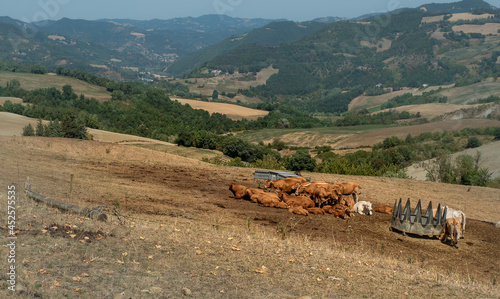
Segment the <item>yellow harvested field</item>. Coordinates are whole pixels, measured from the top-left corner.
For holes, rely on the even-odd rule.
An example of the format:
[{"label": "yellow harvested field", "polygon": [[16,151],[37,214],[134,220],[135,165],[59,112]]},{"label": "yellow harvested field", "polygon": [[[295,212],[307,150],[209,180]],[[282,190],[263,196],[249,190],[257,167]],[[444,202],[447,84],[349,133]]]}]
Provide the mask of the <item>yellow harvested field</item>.
[{"label": "yellow harvested field", "polygon": [[428,23],[439,22],[443,20],[444,19],[444,15],[436,15],[438,16],[434,16],[424,17],[422,18],[421,23]]},{"label": "yellow harvested field", "polygon": [[105,87],[96,86],[83,81],[68,77],[60,76],[53,74],[47,74],[41,75],[24,73],[0,72],[0,86],[6,86],[6,84],[12,80],[19,80],[22,89],[31,90],[42,88],[54,87],[61,90],[64,85],[71,85],[74,91],[77,95],[84,94],[85,97],[94,98],[100,101],[105,101],[111,99],[111,93],[107,91]]},{"label": "yellow harvested field", "polygon": [[21,104],[25,105],[25,104],[21,98],[11,97],[0,97],[0,105],[4,105],[6,101],[10,101],[14,104]]},{"label": "yellow harvested field", "polygon": [[487,14],[476,15],[469,13],[455,13],[457,14],[453,14],[451,18],[448,21],[452,22],[462,20],[470,20],[481,19],[485,19],[489,17],[493,17],[495,15],[491,14]]},{"label": "yellow harvested field", "polygon": [[470,25],[472,24],[457,25],[452,27],[453,31],[459,32],[461,31],[465,33],[480,33],[483,35],[499,35],[498,31],[500,30],[500,24],[498,23],[486,23],[488,24],[480,25]]},{"label": "yellow harvested field", "polygon": [[[37,121],[36,119],[27,117],[21,115],[5,112],[0,112],[0,136],[22,136],[23,128],[31,123],[34,128],[36,127]],[[41,121],[45,124],[48,124],[48,121]]]},{"label": "yellow harvested field", "polygon": [[187,99],[177,98],[172,98],[172,100],[175,100],[183,104],[189,104],[192,108],[205,110],[211,114],[215,113],[219,113],[227,115],[230,119],[235,120],[247,119],[250,120],[256,120],[257,118],[266,116],[270,112],[261,110],[253,109],[231,104],[224,103],[208,102]]}]

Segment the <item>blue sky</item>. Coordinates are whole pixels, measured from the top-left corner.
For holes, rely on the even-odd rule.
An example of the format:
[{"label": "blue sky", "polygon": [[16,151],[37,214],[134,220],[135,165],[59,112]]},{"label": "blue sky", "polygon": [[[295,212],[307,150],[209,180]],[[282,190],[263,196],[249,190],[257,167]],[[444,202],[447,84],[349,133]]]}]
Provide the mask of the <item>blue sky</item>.
[{"label": "blue sky", "polygon": [[[295,21],[303,21],[321,17],[334,16],[351,18],[370,13],[388,11],[404,7],[415,7],[428,3],[447,3],[459,1],[433,0],[350,0],[345,1],[329,0],[310,0],[306,1],[290,0],[18,0],[14,1],[3,1],[0,10],[0,16],[9,16],[16,19],[32,22],[47,19],[57,20],[66,17],[74,19],[86,19],[91,20],[107,18],[124,18],[142,20],[157,19],[166,19],[191,16],[196,17],[206,14],[225,14],[233,17],[277,19],[282,18]],[[490,0],[486,2],[500,8],[500,0]]]}]

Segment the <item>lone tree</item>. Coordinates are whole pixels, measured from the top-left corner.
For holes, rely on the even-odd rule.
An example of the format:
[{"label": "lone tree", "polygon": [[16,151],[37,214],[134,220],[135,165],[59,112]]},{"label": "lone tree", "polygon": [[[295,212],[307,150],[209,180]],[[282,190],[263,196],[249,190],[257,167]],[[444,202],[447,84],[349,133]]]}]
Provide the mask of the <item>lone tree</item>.
[{"label": "lone tree", "polygon": [[35,131],[32,125],[31,124],[30,122],[28,125],[23,128],[23,132],[22,135],[25,136],[35,136]]},{"label": "lone tree", "polygon": [[315,169],[316,165],[316,161],[312,158],[307,150],[298,150],[297,152],[286,160],[285,167],[289,170],[296,171],[300,171],[304,170],[308,171],[312,171]]},{"label": "lone tree", "polygon": [[473,148],[480,147],[482,144],[480,140],[477,137],[473,136],[475,137],[470,137],[466,146],[466,148]]},{"label": "lone tree", "polygon": [[77,117],[72,114],[66,114],[62,119],[61,123],[63,135],[63,137],[70,138],[83,139],[87,139],[88,134],[85,126],[82,121],[80,121]]},{"label": "lone tree", "polygon": [[495,140],[500,140],[500,127],[496,127],[493,132],[493,133]]}]

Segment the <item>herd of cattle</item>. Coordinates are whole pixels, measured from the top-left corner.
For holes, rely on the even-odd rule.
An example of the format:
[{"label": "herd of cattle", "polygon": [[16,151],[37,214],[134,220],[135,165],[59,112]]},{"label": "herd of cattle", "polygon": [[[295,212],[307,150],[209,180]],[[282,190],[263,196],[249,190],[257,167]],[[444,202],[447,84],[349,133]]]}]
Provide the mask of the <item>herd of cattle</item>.
[{"label": "herd of cattle", "polygon": [[[342,183],[339,182],[331,184],[323,181],[309,182],[301,176],[275,180],[266,180],[264,189],[247,187],[233,182],[229,186],[229,190],[234,194],[234,198],[248,200],[266,207],[270,207],[286,209],[291,213],[306,216],[310,214],[332,214],[336,217],[344,219],[348,219],[356,213],[367,215],[372,215],[373,211],[393,215],[393,208],[385,205],[380,205],[374,208],[371,202],[358,200],[361,188],[358,183],[354,182]],[[446,223],[439,240],[444,241],[451,237],[451,244],[457,247],[459,238],[463,238],[463,233],[465,229],[465,214],[461,211],[452,209],[447,206]]]},{"label": "herd of cattle", "polygon": [[356,212],[362,214],[371,215],[373,210],[370,202],[362,201],[358,201],[360,190],[359,184],[355,182],[330,184],[323,181],[309,182],[304,177],[289,177],[289,178],[274,180],[267,180],[265,183],[265,190],[257,188],[251,188],[234,183],[230,184],[229,189],[233,192],[235,199],[245,199],[255,203],[268,207],[287,209],[291,213],[307,216],[309,214],[323,214],[328,213],[340,218],[346,219]]}]

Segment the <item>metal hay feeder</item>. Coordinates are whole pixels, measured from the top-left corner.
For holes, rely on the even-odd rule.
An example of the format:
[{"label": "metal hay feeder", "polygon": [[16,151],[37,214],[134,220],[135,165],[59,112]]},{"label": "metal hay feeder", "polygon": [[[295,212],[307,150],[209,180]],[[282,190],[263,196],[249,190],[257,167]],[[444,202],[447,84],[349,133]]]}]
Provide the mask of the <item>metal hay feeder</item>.
[{"label": "metal hay feeder", "polygon": [[437,236],[441,233],[444,227],[446,219],[447,207],[445,206],[444,211],[442,211],[440,202],[438,205],[435,217],[433,216],[432,201],[429,204],[425,214],[422,214],[421,202],[420,199],[413,213],[411,213],[411,208],[410,199],[408,198],[406,205],[402,208],[402,199],[399,199],[399,203],[395,200],[392,220],[390,230],[396,230],[401,231],[404,236],[407,233],[422,235],[426,235],[430,237]]}]

